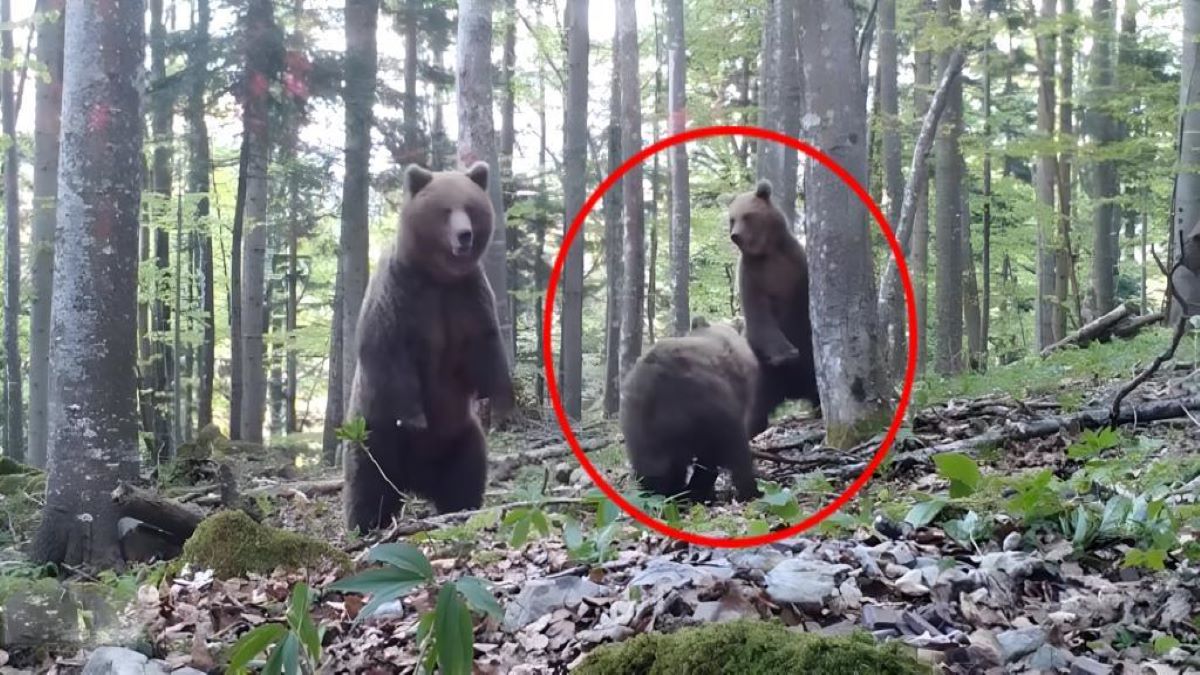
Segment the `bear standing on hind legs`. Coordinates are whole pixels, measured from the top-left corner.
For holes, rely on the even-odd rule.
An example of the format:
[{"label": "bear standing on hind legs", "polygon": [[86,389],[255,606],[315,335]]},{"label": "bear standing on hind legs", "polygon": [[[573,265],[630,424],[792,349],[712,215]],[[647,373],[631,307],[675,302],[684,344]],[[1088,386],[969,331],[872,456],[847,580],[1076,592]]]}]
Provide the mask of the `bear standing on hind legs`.
[{"label": "bear standing on hind legs", "polygon": [[785,216],[771,201],[772,187],[768,181],[760,179],[754,191],[737,195],[730,204],[728,211],[730,238],[740,251],[738,283],[745,324],[744,334],[761,365],[760,385],[749,433],[752,438],[768,427],[770,414],[785,400],[808,400],[818,412],[820,404],[816,375],[809,304],[808,266],[804,248],[789,230]]},{"label": "bear standing on hind legs", "polygon": [[405,173],[405,196],[396,241],[383,255],[368,284],[359,315],[356,334],[358,359],[346,419],[365,418],[368,436],[364,445],[345,449],[343,498],[347,528],[369,531],[386,524],[400,505],[398,490],[428,498],[441,513],[480,508],[486,483],[486,439],[472,408],[476,398],[490,398],[497,417],[504,417],[513,407],[512,382],[496,316],[494,295],[479,263],[493,232],[493,208],[486,192],[489,175],[488,164],[479,161],[464,172],[430,172],[413,165]]}]

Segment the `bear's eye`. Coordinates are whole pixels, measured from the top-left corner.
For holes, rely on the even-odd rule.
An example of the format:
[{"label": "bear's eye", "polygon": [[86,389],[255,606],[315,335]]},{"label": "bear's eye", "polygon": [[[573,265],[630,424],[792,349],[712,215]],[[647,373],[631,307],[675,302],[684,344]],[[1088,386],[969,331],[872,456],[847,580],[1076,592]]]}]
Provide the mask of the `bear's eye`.
[{"label": "bear's eye", "polygon": [[729,222],[729,227],[732,229],[735,223],[735,219],[731,217],[728,222]]}]

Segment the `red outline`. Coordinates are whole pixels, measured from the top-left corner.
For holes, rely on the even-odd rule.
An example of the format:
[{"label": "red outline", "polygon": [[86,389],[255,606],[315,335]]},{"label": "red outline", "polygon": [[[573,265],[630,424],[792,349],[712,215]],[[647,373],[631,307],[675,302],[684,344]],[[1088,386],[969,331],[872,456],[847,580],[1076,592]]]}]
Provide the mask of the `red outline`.
[{"label": "red outline", "polygon": [[[590,196],[576,216],[564,238],[549,279],[544,309],[543,356],[548,389],[559,424],[571,449],[591,478],[610,499],[636,520],[662,534],[695,544],[724,548],[739,548],[768,544],[803,532],[830,516],[845,504],[867,483],[890,449],[900,428],[910,397],[917,363],[916,309],[911,279],[899,244],[881,209],[852,175],[821,151],[799,140],[771,130],[751,126],[723,125],[693,129],[664,138],[632,156],[602,182]],[[662,150],[688,141],[725,135],[742,135],[782,143],[816,159],[844,181],[868,208],[883,233],[897,262],[904,290],[909,331],[908,354],[903,393],[887,434],[873,458],[860,476],[834,501],[803,521],[786,529],[749,537],[711,537],[678,530],[652,518],[635,507],[613,488],[595,468],[581,448],[563,407],[554,369],[553,331],[555,298],[567,252],[581,226],[602,196],[632,168]]]}]

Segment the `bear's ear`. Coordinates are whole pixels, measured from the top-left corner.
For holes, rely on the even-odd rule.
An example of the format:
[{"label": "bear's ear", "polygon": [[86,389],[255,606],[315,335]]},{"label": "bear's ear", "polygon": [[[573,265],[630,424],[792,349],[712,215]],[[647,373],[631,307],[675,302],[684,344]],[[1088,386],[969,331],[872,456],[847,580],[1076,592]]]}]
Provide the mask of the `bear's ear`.
[{"label": "bear's ear", "polygon": [[709,327],[709,323],[705,317],[701,316],[694,316],[691,321],[691,330],[695,331],[696,330]]},{"label": "bear's ear", "polygon": [[466,175],[482,189],[485,191],[488,189],[489,167],[487,163],[483,161],[477,161],[466,170]]},{"label": "bear's ear", "polygon": [[770,198],[772,194],[772,186],[768,179],[760,179],[756,185],[755,194],[758,198],[766,200]]},{"label": "bear's ear", "polygon": [[429,171],[415,164],[408,166],[405,172],[405,183],[406,191],[409,197],[415,196],[418,192],[430,183],[433,178],[433,174]]}]

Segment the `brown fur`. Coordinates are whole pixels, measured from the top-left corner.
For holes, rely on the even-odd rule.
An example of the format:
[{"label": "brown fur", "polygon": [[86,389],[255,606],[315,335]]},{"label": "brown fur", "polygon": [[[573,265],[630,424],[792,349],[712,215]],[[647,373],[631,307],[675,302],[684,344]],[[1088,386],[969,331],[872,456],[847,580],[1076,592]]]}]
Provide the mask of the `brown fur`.
[{"label": "brown fur", "polygon": [[477,397],[490,397],[498,413],[508,412],[513,403],[512,384],[496,317],[494,296],[479,262],[492,236],[493,210],[487,194],[488,166],[480,161],[465,172],[431,173],[414,166],[406,171],[406,200],[395,245],[385,252],[366,289],[356,331],[358,364],[352,383],[347,419],[363,416],[369,433],[365,449],[347,448],[344,454],[345,485],[343,495],[347,527],[369,531],[387,523],[402,501],[391,485],[432,500],[440,513],[481,507],[486,478],[486,443],[483,431],[471,407]]},{"label": "brown fur", "polygon": [[771,184],[764,180],[757,183],[756,190],[736,196],[728,208],[730,237],[741,253],[738,272],[738,283],[745,321],[745,336],[761,365],[760,387],[749,435],[757,435],[768,426],[770,414],[785,400],[795,399],[808,400],[815,408],[820,405],[816,376],[809,305],[808,270],[805,250],[788,229],[784,214],[771,201]]},{"label": "brown fur", "polygon": [[[747,342],[732,326],[719,324],[710,326],[701,318],[696,319],[688,336],[660,340],[638,360],[623,384],[620,422],[633,472],[644,489],[665,496],[684,495],[704,502],[712,499],[718,468],[729,468],[738,496],[746,501],[758,496],[747,432],[753,410],[752,401],[757,384],[758,364]],[[687,481],[687,468],[693,467],[692,478]]]}]

